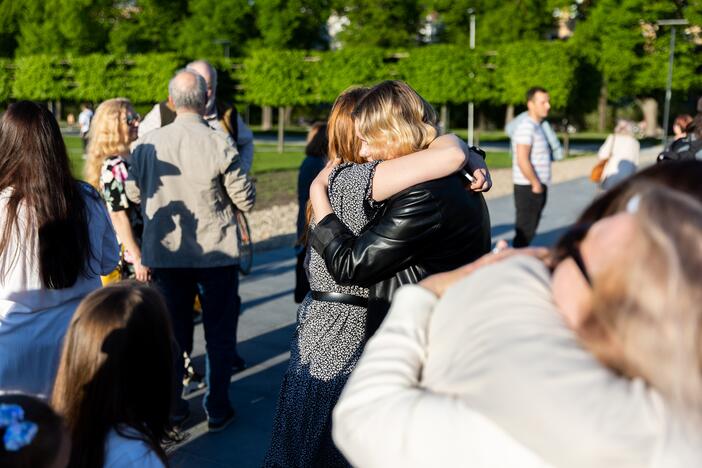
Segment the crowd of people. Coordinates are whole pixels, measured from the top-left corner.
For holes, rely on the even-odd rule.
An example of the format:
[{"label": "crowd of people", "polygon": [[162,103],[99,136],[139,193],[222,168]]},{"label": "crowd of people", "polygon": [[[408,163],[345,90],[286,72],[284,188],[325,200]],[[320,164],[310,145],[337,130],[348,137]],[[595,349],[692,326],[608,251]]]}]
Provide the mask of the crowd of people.
[{"label": "crowd of people", "polygon": [[[434,108],[403,81],[384,81],[372,87],[347,89],[335,101],[328,120],[312,126],[299,176],[300,189],[295,300],[300,304],[264,467],[361,466],[625,466],[688,467],[702,464],[702,321],[698,281],[702,270],[702,161],[666,159],[637,173],[639,146],[629,122],[621,121],[599,151],[606,162],[599,195],[552,249],[530,247],[545,205],[552,163],[563,155],[557,137],[546,121],[550,107],[547,89],[533,88],[527,92],[527,109],[507,130],[512,140],[516,238],[511,249],[500,244],[491,252],[490,218],[483,195],[492,185],[484,152],[441,130]],[[156,104],[142,121],[128,99],[114,98],[99,104],[90,122],[84,183],[73,178],[58,122],[45,107],[26,100],[9,105],[0,123],[0,467],[168,467],[167,447],[179,441],[191,410],[183,395],[185,382],[195,376],[188,360],[193,350],[193,308],[200,308],[206,344],[205,410],[209,432],[221,431],[236,419],[229,397],[230,376],[247,366],[237,349],[237,327],[240,308],[236,212],[251,210],[257,193],[251,176],[254,137],[234,108],[216,100],[217,73],[209,63],[199,60],[178,71],[168,85],[169,100]],[[694,147],[702,127],[697,119],[675,121],[686,134],[679,138]]]}]

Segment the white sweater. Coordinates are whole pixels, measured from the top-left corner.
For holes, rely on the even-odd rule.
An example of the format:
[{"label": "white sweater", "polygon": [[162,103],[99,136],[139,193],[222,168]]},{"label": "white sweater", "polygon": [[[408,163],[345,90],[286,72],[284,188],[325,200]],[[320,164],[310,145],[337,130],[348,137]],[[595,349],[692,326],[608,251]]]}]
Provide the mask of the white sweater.
[{"label": "white sweater", "polygon": [[549,273],[540,261],[525,257],[518,257],[484,268],[453,286],[440,301],[420,286],[404,286],[395,296],[391,311],[375,337],[371,339],[335,410],[333,422],[334,441],[352,464],[361,467],[483,466],[660,467],[702,466],[699,432],[692,434],[695,442],[681,436],[660,398],[641,382],[621,378],[600,365],[579,343],[558,315],[551,300]]}]

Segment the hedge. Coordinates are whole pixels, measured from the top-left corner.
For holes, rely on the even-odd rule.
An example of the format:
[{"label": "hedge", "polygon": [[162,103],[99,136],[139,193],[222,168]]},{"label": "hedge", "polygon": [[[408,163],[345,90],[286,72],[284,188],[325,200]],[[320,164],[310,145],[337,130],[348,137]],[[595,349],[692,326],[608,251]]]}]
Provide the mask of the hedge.
[{"label": "hedge", "polygon": [[[238,101],[264,106],[288,106],[329,103],[343,90],[354,85],[369,85],[384,79],[404,79],[429,101],[438,104],[490,101],[499,104],[517,104],[523,102],[526,89],[536,84],[549,89],[554,107],[563,107],[572,91],[575,62],[566,44],[558,42],[521,42],[507,45],[495,51],[447,45],[433,45],[398,52],[379,48],[348,48],[337,51],[259,50],[242,59],[216,59],[212,61],[219,71],[219,92],[231,100],[235,90],[240,90]],[[11,99],[97,101],[123,95],[140,104],[156,102],[166,98],[168,81],[176,70],[188,62],[187,58],[174,54],[152,54],[124,56],[94,54],[80,57],[60,57],[41,55],[18,58],[14,63],[0,62],[0,101]]]}]

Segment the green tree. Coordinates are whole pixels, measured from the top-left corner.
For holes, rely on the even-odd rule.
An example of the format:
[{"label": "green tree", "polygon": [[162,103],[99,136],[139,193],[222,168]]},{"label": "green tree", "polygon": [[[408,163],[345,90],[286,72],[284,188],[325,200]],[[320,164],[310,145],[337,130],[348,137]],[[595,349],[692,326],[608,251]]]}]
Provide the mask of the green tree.
[{"label": "green tree", "polygon": [[20,57],[15,62],[15,76],[12,86],[12,96],[17,99],[24,99],[40,101],[59,100],[69,95],[72,81],[70,77],[70,64],[56,56],[44,55],[33,55],[35,56]]},{"label": "green tree", "polygon": [[134,53],[163,52],[174,51],[178,46],[178,39],[182,20],[188,7],[188,0],[137,0],[132,2],[117,2],[112,12],[114,20],[114,26],[110,29],[108,49],[116,54]]},{"label": "green tree", "polygon": [[573,88],[576,62],[572,55],[571,50],[566,43],[554,41],[523,41],[503,45],[498,49],[495,61],[495,77],[496,91],[495,100],[501,104],[515,105],[524,103],[526,91],[532,86],[541,86],[548,90],[551,100],[551,105],[557,109],[565,108]]},{"label": "green tree", "polygon": [[0,57],[13,57],[17,44],[17,37],[19,30],[19,20],[21,12],[20,3],[16,0],[0,0]]},{"label": "green tree", "polygon": [[109,0],[19,0],[19,6],[22,12],[19,21],[19,31],[17,55],[48,54],[83,54],[104,51],[107,40],[107,35],[111,17],[112,6]]},{"label": "green tree", "polygon": [[344,48],[336,51],[316,53],[313,57],[314,61],[308,61],[305,71],[305,76],[310,88],[308,103],[332,103],[340,93],[351,86],[369,85],[387,77],[386,68],[384,61],[386,53],[383,49],[366,47],[364,48]]},{"label": "green tree", "polygon": [[457,44],[468,44],[469,34],[470,14],[474,14],[476,18],[476,44],[490,46],[523,40],[537,40],[545,38],[552,30],[554,25],[552,4],[547,0],[505,0],[498,2],[491,0],[434,0],[428,5],[439,13],[442,26],[441,41]]},{"label": "green tree", "polygon": [[329,6],[327,0],[319,0],[312,2],[301,0],[257,0],[255,4],[256,10],[256,24],[261,35],[261,42],[264,48],[279,49],[316,49],[325,48],[326,44],[325,31],[327,19],[329,15]]},{"label": "green tree", "polygon": [[262,49],[254,52],[244,60],[240,77],[245,101],[263,106],[279,106],[278,131],[278,151],[282,153],[284,142],[284,121],[285,107],[313,102],[310,82],[307,78],[306,73],[309,68],[306,51],[296,50],[282,50]]},{"label": "green tree", "polygon": [[339,38],[344,45],[388,47],[407,47],[417,44],[420,19],[423,8],[418,0],[351,0],[341,2],[337,9],[341,14],[346,15],[350,22],[339,34]]},{"label": "green tree", "polygon": [[[670,28],[657,27],[656,20],[688,17],[693,25],[700,26],[699,2],[674,2],[662,0],[600,0],[587,10],[587,17],[576,29],[573,41],[580,54],[597,69],[603,79],[600,95],[600,128],[604,129],[606,102],[636,98],[644,114],[649,135],[654,135],[657,127],[658,104],[666,84],[667,58],[669,50]],[[694,42],[694,37],[679,30],[677,36],[675,70],[673,89],[684,91],[699,84],[696,68],[700,61],[700,53]]]},{"label": "green tree", "polygon": [[[188,8],[191,15],[184,20],[178,40],[181,51],[188,57],[222,57],[225,46],[229,51],[229,56],[237,56],[241,55],[247,42],[256,37],[258,33],[255,27],[254,14],[254,8],[249,0],[190,0]],[[224,41],[229,41],[225,45]]]}]

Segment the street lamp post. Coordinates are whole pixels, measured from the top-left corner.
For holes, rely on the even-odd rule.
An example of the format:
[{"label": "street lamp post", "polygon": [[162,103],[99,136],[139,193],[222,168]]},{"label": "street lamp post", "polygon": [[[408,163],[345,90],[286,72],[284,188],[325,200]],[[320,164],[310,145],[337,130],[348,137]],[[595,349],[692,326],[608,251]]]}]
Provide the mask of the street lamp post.
[{"label": "street lamp post", "polygon": [[689,24],[687,20],[681,19],[672,19],[668,20],[660,20],[656,22],[660,26],[671,26],[671,34],[669,50],[668,72],[667,77],[665,100],[664,106],[663,129],[663,147],[667,146],[668,136],[668,128],[670,109],[670,103],[672,92],[672,78],[674,62],[674,53],[676,34],[676,26],[684,26]]},{"label": "street lamp post", "polygon": [[[473,147],[474,141],[474,102],[471,100],[468,104],[468,145]],[[467,11],[470,15],[470,19],[469,48],[474,51],[475,45],[475,16],[474,11],[472,8]]]}]

